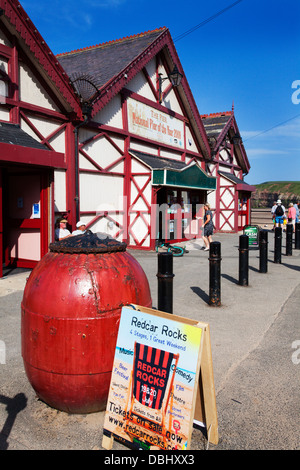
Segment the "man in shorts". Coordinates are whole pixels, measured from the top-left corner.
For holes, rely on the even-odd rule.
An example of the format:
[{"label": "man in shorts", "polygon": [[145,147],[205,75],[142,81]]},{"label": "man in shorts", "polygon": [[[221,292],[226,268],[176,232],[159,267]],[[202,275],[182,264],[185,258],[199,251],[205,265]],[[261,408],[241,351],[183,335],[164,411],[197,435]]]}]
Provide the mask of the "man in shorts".
[{"label": "man in shorts", "polygon": [[285,208],[282,204],[280,199],[278,199],[277,202],[277,206],[275,210],[275,221],[276,227],[282,226],[280,227],[283,228],[283,227],[285,212]]}]

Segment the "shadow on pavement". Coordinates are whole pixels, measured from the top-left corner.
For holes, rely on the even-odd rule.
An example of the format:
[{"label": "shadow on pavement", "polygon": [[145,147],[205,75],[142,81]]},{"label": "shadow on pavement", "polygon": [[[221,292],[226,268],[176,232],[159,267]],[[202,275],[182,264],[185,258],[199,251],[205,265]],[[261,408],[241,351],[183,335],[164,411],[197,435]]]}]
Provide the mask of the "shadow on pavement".
[{"label": "shadow on pavement", "polygon": [[0,394],[0,402],[6,405],[7,414],[8,414],[7,418],[0,433],[0,450],[7,450],[9,446],[7,440],[14,424],[17,414],[21,411],[26,408],[27,404],[27,397],[22,393],[18,393],[14,398],[10,398]]}]

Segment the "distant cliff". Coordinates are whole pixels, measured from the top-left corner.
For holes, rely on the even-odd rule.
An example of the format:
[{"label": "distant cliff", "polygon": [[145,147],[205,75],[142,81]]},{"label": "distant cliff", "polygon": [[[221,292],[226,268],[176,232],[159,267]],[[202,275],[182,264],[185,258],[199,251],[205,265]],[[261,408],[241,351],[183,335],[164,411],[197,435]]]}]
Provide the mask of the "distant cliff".
[{"label": "distant cliff", "polygon": [[274,201],[277,201],[277,199],[281,199],[282,203],[287,207],[290,202],[300,201],[300,181],[283,181],[275,182],[266,182],[261,184],[255,185],[256,189],[256,192],[252,194],[252,208],[268,208],[272,207]]}]

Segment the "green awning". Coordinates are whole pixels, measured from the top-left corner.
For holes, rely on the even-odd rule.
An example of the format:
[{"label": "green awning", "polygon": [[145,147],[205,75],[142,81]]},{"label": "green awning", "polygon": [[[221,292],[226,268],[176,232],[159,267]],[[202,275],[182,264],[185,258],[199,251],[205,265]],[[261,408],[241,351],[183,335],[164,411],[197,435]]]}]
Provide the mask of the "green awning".
[{"label": "green awning", "polygon": [[190,189],[215,190],[217,178],[216,177],[208,176],[204,170],[195,162],[188,165],[181,161],[168,159],[143,153],[138,151],[130,150],[130,153],[152,169],[152,184],[162,186],[170,186]]},{"label": "green awning", "polygon": [[166,168],[162,169],[153,169],[152,185],[158,185],[173,186],[192,189],[212,190],[216,190],[216,178],[208,176],[196,163],[187,166],[181,170],[175,170]]}]

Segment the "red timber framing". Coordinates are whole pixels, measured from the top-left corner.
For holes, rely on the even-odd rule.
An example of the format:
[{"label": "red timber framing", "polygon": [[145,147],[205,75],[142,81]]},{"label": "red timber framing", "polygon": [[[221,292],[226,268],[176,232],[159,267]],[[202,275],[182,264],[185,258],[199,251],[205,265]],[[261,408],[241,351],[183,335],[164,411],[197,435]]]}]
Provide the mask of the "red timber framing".
[{"label": "red timber framing", "polygon": [[[210,158],[210,148],[207,136],[204,129],[199,112],[185,76],[176,50],[169,31],[167,28],[162,28],[162,32],[157,39],[150,44],[134,61],[130,63],[116,75],[110,79],[100,91],[93,107],[92,117],[94,116],[110,102],[112,98],[122,91],[126,90],[127,83],[131,80],[142,70],[148,83],[151,82],[150,87],[153,94],[154,102],[150,101],[152,106],[157,102],[157,109],[168,110],[159,104],[158,87],[158,79],[155,88],[151,81],[148,73],[145,67],[154,57],[157,57],[157,80],[159,71],[158,68],[162,62],[169,74],[172,70],[175,63],[180,71],[183,75],[181,86],[188,103],[188,116],[186,107],[184,113],[185,117],[193,121],[195,130],[199,133],[198,140],[201,144],[201,153],[204,158]],[[167,50],[169,57],[168,62],[162,50]],[[171,87],[164,91],[164,96],[170,91]],[[178,96],[178,89],[174,91]]]},{"label": "red timber framing", "polygon": [[[54,226],[54,189],[53,176],[55,168],[65,171],[68,179],[74,179],[74,175],[70,176],[73,147],[65,136],[65,148],[61,150],[62,145],[57,146],[57,142],[63,135],[67,136],[71,118],[82,118],[79,100],[69,82],[67,75],[54,56],[20,4],[17,0],[0,0],[0,27],[4,40],[0,47],[0,57],[5,67],[1,72],[0,81],[5,84],[1,86],[0,113],[0,127],[12,125],[11,129],[16,138],[13,142],[5,141],[5,133],[0,144],[0,244],[0,275],[2,275],[2,261],[23,267],[33,267],[37,262],[36,258],[18,256],[14,258],[9,252],[9,230],[17,227],[24,239],[30,232],[39,231],[40,258],[48,251],[49,242],[53,240]],[[3,177],[4,175],[23,174],[25,179],[29,174],[36,175],[36,187],[39,191],[39,210],[40,218],[30,218],[26,215],[24,219],[9,218],[11,227],[2,222],[4,217],[10,217],[8,212],[3,210],[3,203],[12,204],[7,198],[11,191]],[[33,86],[39,87],[46,97],[39,102],[31,91],[24,91],[23,82],[24,78],[31,77]],[[26,198],[23,193],[19,201],[21,213],[21,199]],[[19,130],[13,126],[18,126]]]},{"label": "red timber framing", "polygon": [[[235,224],[226,212],[232,209],[227,194],[232,198],[234,193],[220,184],[218,171],[229,171],[240,178],[250,170],[242,144],[235,145],[233,150],[226,147],[238,130],[233,116],[213,144],[206,130],[195,102],[168,29],[163,28],[55,57],[17,0],[0,0],[0,27],[5,41],[0,46],[0,57],[6,65],[0,75],[0,81],[6,90],[6,96],[1,98],[0,117],[4,122],[17,125],[36,143],[25,147],[17,144],[1,143],[0,168],[6,171],[15,165],[25,171],[38,171],[45,176],[47,197],[41,192],[42,231],[44,235],[41,241],[42,255],[47,249],[48,242],[53,240],[55,216],[65,214],[73,230],[77,221],[77,210],[90,229],[113,227],[113,235],[127,242],[131,248],[153,249],[155,240],[150,239],[154,221],[151,207],[163,195],[152,183],[152,169],[134,156],[131,151],[147,152],[153,157],[187,164],[194,161],[205,171],[217,178],[219,191],[214,210],[226,216],[225,222],[217,221],[218,228],[229,224],[231,231]],[[158,140],[146,133],[134,133],[128,122],[129,102],[173,118],[182,130],[182,146]],[[70,77],[82,67],[79,54],[91,51],[101,53],[102,49],[106,52],[95,61],[86,61],[86,68],[80,71],[97,78],[98,93],[92,104],[92,113],[86,124],[79,99],[71,84]],[[162,102],[160,103],[158,79],[160,73],[170,74],[175,64],[184,76],[178,89],[171,86],[168,80],[164,81],[162,89]],[[122,47],[126,48],[126,61],[112,71],[109,65],[110,55]],[[24,78],[42,91],[39,99],[23,92],[21,83]],[[78,155],[74,156],[76,149],[74,130],[78,125]],[[204,200],[207,191],[197,187],[199,199]],[[121,200],[117,206],[111,194],[120,196]],[[224,151],[229,150],[228,161]],[[118,48],[108,49],[116,44]]]},{"label": "red timber framing", "polygon": [[[51,181],[51,174],[48,169],[42,171],[33,167],[24,171],[24,167],[13,166],[11,167],[0,168],[0,178],[1,188],[0,192],[1,220],[1,247],[3,247],[3,259],[5,266],[33,268],[41,257],[48,251],[48,247],[50,240],[48,213],[50,201],[49,178]],[[30,217],[32,204],[37,202],[39,213],[38,217]],[[32,240],[28,243],[28,237],[34,236]],[[1,262],[1,276],[3,266]]]},{"label": "red timber framing", "polygon": [[[148,140],[130,133],[128,129],[127,114],[127,97],[129,96],[142,103],[149,105],[153,108],[165,112],[169,112],[166,108],[128,90],[122,89],[122,111],[123,125],[122,129],[99,124],[93,121],[88,124],[88,129],[96,134],[79,143],[79,152],[82,157],[91,164],[94,168],[86,169],[80,166],[79,170],[81,174],[86,173],[98,173],[104,175],[109,175],[124,179],[123,186],[123,208],[116,211],[104,210],[94,212],[81,210],[80,217],[93,216],[87,228],[91,228],[100,220],[104,218],[116,225],[118,229],[114,236],[118,237],[122,236],[122,240],[127,242],[131,248],[153,249],[156,241],[152,239],[150,244],[146,247],[144,245],[146,240],[151,234],[151,224],[155,218],[151,218],[151,204],[156,204],[156,188],[152,187],[151,180],[151,171],[145,166],[137,171],[132,170],[132,157],[129,152],[130,147],[139,142],[152,145],[154,153],[159,156],[163,148],[168,149],[167,145]],[[117,151],[118,156],[105,167],[101,166],[85,149],[90,143],[95,142],[101,138],[106,140]],[[183,152],[177,152],[181,160],[189,163],[194,160],[199,161],[200,154],[189,151],[185,148]],[[124,140],[124,151],[113,140],[113,136],[121,136]],[[135,228],[137,223],[144,225],[144,233],[138,238]],[[122,161],[124,164],[122,172],[113,171]],[[172,116],[176,115],[177,118],[187,122],[187,118],[172,112]],[[153,89],[154,97],[158,102],[158,91]],[[117,215],[122,215],[123,224],[117,219]],[[145,196],[146,189],[151,194],[150,199]],[[144,209],[136,208],[142,204]],[[203,167],[205,162],[200,161]]]},{"label": "red timber framing", "polygon": [[216,231],[237,232],[250,223],[250,204],[251,192],[255,191],[255,187],[246,184],[243,180],[243,176],[249,172],[250,166],[242,141],[234,114],[234,107],[232,107],[232,111],[201,116],[209,139],[212,150],[213,160],[207,164],[207,173],[217,177],[217,189],[210,201],[214,215],[214,223]]},{"label": "red timber framing", "polygon": [[[155,218],[151,212],[151,205],[156,203],[156,188],[152,187],[151,172],[147,166],[137,163],[130,153],[130,149],[140,145],[148,147],[150,153],[159,157],[163,151],[169,151],[177,155],[177,159],[187,164],[195,160],[205,170],[205,163],[210,157],[210,150],[208,140],[199,114],[185,78],[183,78],[181,91],[168,86],[163,90],[163,98],[167,98],[172,88],[177,98],[181,112],[175,112],[160,104],[158,88],[158,75],[163,65],[168,74],[172,69],[172,62],[166,60],[166,49],[181,70],[180,62],[167,29],[163,31],[159,38],[139,57],[118,75],[108,82],[100,92],[93,106],[92,117],[85,127],[80,129],[79,149],[80,159],[79,168],[80,178],[84,175],[99,175],[113,176],[116,182],[123,178],[123,201],[117,210],[110,209],[90,210],[80,206],[80,217],[89,220],[86,227],[92,229],[100,222],[106,220],[115,226],[116,230],[113,236],[122,238],[131,248],[144,249],[153,249],[155,245],[155,239],[149,241],[151,234],[151,225]],[[183,122],[184,126],[184,149],[179,149],[157,141],[131,133],[128,126],[128,98],[151,108],[169,115]],[[97,120],[100,113],[118,93],[120,97],[122,125],[118,127],[101,123]],[[146,97],[130,89],[126,86],[140,71],[152,94],[152,98]],[[101,162],[98,154],[94,155],[90,150],[91,144],[95,144],[101,140],[103,144],[103,157],[108,144],[114,151],[115,157],[105,164]],[[156,84],[150,77],[146,65],[152,59],[156,60]],[[197,147],[197,151],[188,150],[186,131],[187,125]],[[184,106],[182,99],[183,94],[187,101]]]}]

